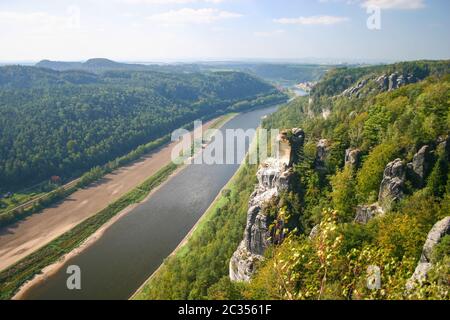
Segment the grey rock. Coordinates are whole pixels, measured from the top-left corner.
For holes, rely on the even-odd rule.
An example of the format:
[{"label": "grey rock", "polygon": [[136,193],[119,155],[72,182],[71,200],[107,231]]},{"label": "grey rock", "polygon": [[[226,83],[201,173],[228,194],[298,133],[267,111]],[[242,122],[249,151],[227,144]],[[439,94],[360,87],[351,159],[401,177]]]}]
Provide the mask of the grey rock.
[{"label": "grey rock", "polygon": [[[284,234],[280,231],[280,237],[272,240],[269,228],[271,222],[262,209],[265,204],[277,198],[282,190],[287,190],[293,173],[292,166],[286,162],[291,163],[290,155],[297,152],[296,148],[303,146],[304,132],[300,129],[293,129],[291,133],[285,131],[281,133],[278,140],[280,144],[280,151],[277,158],[268,158],[260,167],[257,173],[258,183],[249,200],[249,208],[247,214],[247,220],[243,239],[231,258],[229,268],[229,276],[232,281],[249,281],[254,271],[256,262],[263,260],[263,255],[270,244],[281,242]],[[275,230],[281,230],[285,227],[283,221],[278,221]]]},{"label": "grey rock", "polygon": [[426,281],[428,272],[433,268],[431,267],[433,267],[431,263],[425,263],[419,262],[413,274],[406,284],[406,290],[410,292],[411,291],[419,284],[420,285]]},{"label": "grey rock", "polygon": [[312,229],[309,235],[309,238],[312,239],[316,238],[318,236],[320,229],[320,225],[315,225]]},{"label": "grey rock", "polygon": [[245,232],[244,237],[245,244],[251,253],[258,255],[263,255],[265,251],[269,244],[268,240],[270,236],[268,229],[267,218],[265,215],[261,214],[261,208],[256,206],[249,209],[248,213],[248,217],[249,221],[247,223]]},{"label": "grey rock", "polygon": [[[363,93],[363,89],[367,87],[367,86],[370,81],[374,81],[377,85],[379,91],[391,91],[399,88],[405,85],[417,82],[419,80],[412,74],[400,74],[396,72],[389,75],[383,74],[377,77],[370,77],[362,80],[358,82],[354,86],[350,87],[343,91],[340,95],[348,97],[361,97]],[[377,91],[374,87],[368,92],[375,92]]]},{"label": "grey rock", "polygon": [[388,90],[389,86],[389,78],[385,73],[378,78],[377,77],[376,81],[382,91],[384,91]]},{"label": "grey rock", "polygon": [[239,281],[246,282],[250,281],[251,277],[255,271],[255,267],[258,262],[263,260],[263,257],[252,253],[246,248],[244,241],[242,241],[230,260],[229,267],[229,276],[231,281]]},{"label": "grey rock", "polygon": [[294,137],[297,138],[301,139],[303,142],[305,135],[303,129],[299,128],[293,128],[291,131]]},{"label": "grey rock", "polygon": [[401,200],[404,196],[403,190],[405,181],[405,166],[401,159],[396,159],[387,165],[384,172],[383,179],[381,183],[379,192],[378,201],[380,205],[384,212],[386,212],[390,210],[394,202]]},{"label": "grey rock", "polygon": [[369,221],[378,216],[383,215],[383,211],[381,207],[376,203],[375,204],[369,205],[361,205],[357,206],[356,211],[356,215],[354,221],[355,222],[361,224],[367,224]]},{"label": "grey rock", "polygon": [[315,170],[321,173],[327,172],[326,171],[326,169],[325,162],[329,153],[329,148],[330,144],[328,140],[326,139],[321,139],[316,145],[316,156],[315,160],[314,165]]},{"label": "grey rock", "polygon": [[420,260],[422,262],[431,262],[431,258],[432,252],[434,248],[441,240],[444,236],[450,234],[450,216],[443,219],[436,223],[428,234],[427,239],[424,245],[422,253]]},{"label": "grey rock", "polygon": [[413,274],[410,279],[408,279],[406,286],[407,291],[412,291],[418,284],[420,285],[426,280],[429,272],[433,267],[432,260],[432,253],[436,245],[440,243],[443,237],[450,234],[450,215],[435,224],[430,231],[427,236],[426,242],[423,247],[422,254],[419,261],[417,266]]},{"label": "grey rock", "polygon": [[281,131],[277,138],[278,144],[278,149],[277,160],[283,163],[288,166],[291,166],[298,161],[297,156],[297,152],[293,152],[292,150],[297,150],[302,147],[304,143],[305,135],[303,130],[299,128],[293,128],[295,129]]},{"label": "grey rock", "polygon": [[417,186],[421,187],[424,185],[426,176],[427,176],[432,165],[432,159],[429,146],[425,145],[414,155],[411,168],[414,173],[415,182]]},{"label": "grey rock", "polygon": [[388,92],[398,88],[397,82],[398,74],[396,73],[394,73],[389,76]]},{"label": "grey rock", "polygon": [[329,148],[329,141],[326,139],[320,139],[316,146],[317,147],[317,151],[316,160],[319,162],[323,163],[325,160],[328,154]]},{"label": "grey rock", "polygon": [[345,153],[345,165],[348,166],[352,166],[350,167],[355,168],[359,167],[360,161],[361,151],[358,149],[347,149]]}]

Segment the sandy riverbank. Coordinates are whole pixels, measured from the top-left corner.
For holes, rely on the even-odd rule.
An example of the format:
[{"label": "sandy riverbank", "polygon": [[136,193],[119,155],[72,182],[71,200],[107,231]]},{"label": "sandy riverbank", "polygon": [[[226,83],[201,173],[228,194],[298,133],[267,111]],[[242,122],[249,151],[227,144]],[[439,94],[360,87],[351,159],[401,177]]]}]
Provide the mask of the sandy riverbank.
[{"label": "sandy riverbank", "polygon": [[80,246],[63,256],[56,262],[42,269],[41,273],[37,275],[30,280],[23,284],[11,300],[18,300],[26,298],[26,294],[29,289],[39,284],[58,271],[64,266],[67,261],[81,253],[91,245],[101,238],[105,231],[116,222],[125,216],[135,208],[149,199],[152,195],[155,192],[171,179],[179,173],[184,167],[180,167],[174,172],[162,183],[154,189],[140,202],[129,206],[116,215],[85,240]]},{"label": "sandy riverbank", "polygon": [[[103,209],[116,200],[142,183],[171,161],[171,151],[178,142],[173,142],[129,165],[121,168],[107,175],[97,182],[86,188],[78,190],[68,197],[62,202],[46,209],[39,213],[32,215],[21,221],[0,230],[0,271],[5,269],[37,250]],[[218,119],[214,119],[203,125],[203,130],[209,129]]]},{"label": "sandy riverbank", "polygon": [[[56,262],[42,269],[41,273],[37,275],[22,285],[12,299],[17,300],[25,298],[28,290],[44,281],[63,267],[67,261],[79,254],[84,250],[101,238],[105,231],[112,225],[130,212],[142,203],[146,202],[152,195],[155,192],[176,175],[186,167],[182,166],[173,173],[160,185],[149,193],[141,202],[131,205],[119,213],[102,226],[90,236],[78,247],[62,257]],[[222,121],[215,119],[207,123],[203,127],[203,131],[213,126],[216,128],[220,127],[233,118],[233,116],[224,116]]]}]

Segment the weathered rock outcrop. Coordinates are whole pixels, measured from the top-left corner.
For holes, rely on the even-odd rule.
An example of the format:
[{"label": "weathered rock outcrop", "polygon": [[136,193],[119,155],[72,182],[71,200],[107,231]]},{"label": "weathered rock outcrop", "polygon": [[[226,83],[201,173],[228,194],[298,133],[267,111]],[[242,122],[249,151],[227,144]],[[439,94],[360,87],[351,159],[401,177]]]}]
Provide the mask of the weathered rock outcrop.
[{"label": "weathered rock outcrop", "polygon": [[376,81],[382,91],[391,91],[405,85],[414,83],[418,81],[418,79],[412,74],[400,74],[396,72],[389,75],[383,74],[385,75],[380,76]]},{"label": "weathered rock outcrop", "polygon": [[[390,74],[384,74],[378,77],[374,76],[369,77],[361,80],[357,82],[354,86],[348,88],[341,93],[342,96],[360,98],[365,92],[378,92],[391,91],[399,88],[405,85],[415,83],[420,80],[410,73],[408,74],[401,74],[397,72]],[[366,89],[369,85],[371,89]],[[376,85],[372,85],[374,81]]]},{"label": "weathered rock outcrop", "polygon": [[321,139],[317,144],[317,160],[323,162],[324,162],[328,153],[329,145],[329,141],[326,139]]},{"label": "weathered rock outcrop", "polygon": [[342,93],[343,96],[351,97],[354,96],[358,98],[360,95],[361,90],[366,86],[369,81],[369,79],[364,79],[360,81],[356,84],[356,85],[345,90]]},{"label": "weathered rock outcrop", "polygon": [[415,288],[419,284],[423,283],[427,279],[427,275],[429,271],[433,268],[432,258],[432,254],[434,249],[436,245],[440,243],[443,237],[450,234],[450,215],[436,223],[428,234],[426,241],[424,245],[421,257],[413,275],[408,281],[406,285],[407,290],[409,291]]},{"label": "weathered rock outcrop", "polygon": [[244,233],[244,238],[230,260],[229,271],[229,276],[232,281],[249,281],[254,271],[255,263],[263,259],[264,252],[271,243],[269,240],[270,237],[269,226],[271,222],[263,211],[264,205],[278,196],[280,192],[289,188],[289,181],[292,175],[292,165],[295,161],[295,155],[303,143],[304,139],[304,132],[300,129],[293,129],[289,132],[285,131],[281,133],[278,139],[280,146],[280,151],[276,158],[268,158],[260,167],[257,173],[258,183],[250,198],[246,226]]},{"label": "weathered rock outcrop", "polygon": [[418,187],[423,187],[425,183],[425,180],[432,166],[432,158],[430,150],[431,150],[429,146],[425,144],[414,156],[412,162],[408,164],[408,168],[411,172],[412,178],[413,183]]},{"label": "weathered rock outcrop", "polygon": [[389,211],[391,208],[393,203],[398,201],[402,199],[404,195],[403,191],[405,182],[405,174],[406,172],[404,162],[400,159],[396,159],[388,164],[385,169],[383,179],[380,186],[378,201],[380,205],[384,212]]},{"label": "weathered rock outcrop", "polygon": [[[413,157],[413,161],[405,166],[401,159],[397,159],[389,163],[385,169],[379,192],[378,202],[370,205],[359,205],[356,210],[355,222],[365,224],[376,216],[381,215],[388,211],[392,208],[392,204],[400,200],[404,197],[404,186],[407,178],[414,183],[415,187],[423,187],[433,165],[433,158],[431,149],[428,145],[424,145]],[[356,161],[356,155],[351,156],[352,150],[346,149],[345,164],[353,166]],[[447,148],[444,144],[441,148]]]},{"label": "weathered rock outcrop", "polygon": [[323,139],[319,140],[316,146],[316,153],[315,166],[316,170],[320,171],[324,171],[325,169],[325,162],[327,157],[329,153],[330,143],[327,139]]},{"label": "weathered rock outcrop", "polygon": [[356,215],[354,221],[357,223],[362,224],[366,224],[371,220],[377,216],[383,215],[383,211],[381,207],[376,203],[375,204],[369,205],[361,205],[357,206],[356,211]]},{"label": "weathered rock outcrop", "polygon": [[360,161],[361,151],[358,149],[347,149],[345,153],[345,165],[348,166],[352,166],[350,167],[355,168],[359,167]]},{"label": "weathered rock outcrop", "polygon": [[312,228],[310,233],[309,236],[310,239],[313,239],[317,237],[320,231],[320,225],[318,225],[320,224],[316,225]]}]

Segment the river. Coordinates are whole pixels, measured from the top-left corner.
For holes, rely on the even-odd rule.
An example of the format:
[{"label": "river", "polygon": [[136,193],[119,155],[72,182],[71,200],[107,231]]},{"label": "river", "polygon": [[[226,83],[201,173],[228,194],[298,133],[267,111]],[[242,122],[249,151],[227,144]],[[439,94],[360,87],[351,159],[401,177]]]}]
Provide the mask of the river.
[{"label": "river", "polygon": [[[149,198],[107,229],[101,238],[77,255],[67,261],[62,268],[38,284],[30,288],[22,297],[26,299],[128,299],[139,287],[160,265],[163,261],[179,244],[214,200],[216,196],[237,170],[240,164],[220,165],[197,164],[199,165],[189,165],[155,191]],[[249,129],[258,127],[263,116],[275,111],[278,107],[268,107],[240,114],[228,122],[221,129],[222,133],[227,129]],[[67,290],[66,280],[69,276],[66,271],[69,265],[79,266],[81,271],[81,290]]]}]

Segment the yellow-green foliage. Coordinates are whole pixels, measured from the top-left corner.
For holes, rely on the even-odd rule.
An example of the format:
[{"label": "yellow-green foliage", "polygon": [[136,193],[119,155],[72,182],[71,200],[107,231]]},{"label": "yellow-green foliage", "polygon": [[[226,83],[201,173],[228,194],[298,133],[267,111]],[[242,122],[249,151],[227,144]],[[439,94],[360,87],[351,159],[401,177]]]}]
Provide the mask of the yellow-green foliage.
[{"label": "yellow-green foliage", "polygon": [[[389,212],[372,220],[366,226],[353,223],[356,205],[376,203],[384,170],[387,164],[397,158],[409,162],[420,147],[427,144],[434,148],[438,138],[450,134],[450,76],[433,78],[389,92],[364,96],[360,99],[325,95],[315,96],[314,104],[306,106],[307,99],[298,99],[265,121],[268,127],[286,127],[286,123],[304,129],[308,140],[304,150],[309,156],[296,166],[295,174],[300,177],[301,213],[302,230],[309,230],[320,221],[320,232],[315,239],[308,238],[306,233],[301,236],[290,236],[282,245],[272,248],[251,282],[240,289],[245,298],[254,299],[449,299],[450,260],[449,239],[445,238],[435,250],[434,267],[425,283],[414,291],[406,292],[405,287],[419,260],[426,237],[432,226],[450,213],[450,176],[448,151],[439,148],[435,151],[430,174],[427,178],[425,188],[420,189],[407,181],[404,190],[406,197]],[[315,152],[313,142],[324,138],[328,139],[332,146],[328,155],[326,172],[319,176],[310,155]],[[349,167],[343,168],[344,148],[359,148],[363,155],[360,166],[353,169]],[[381,290],[370,290],[367,286],[368,268],[372,265],[379,266],[381,274]],[[321,113],[324,108],[332,110],[326,121]],[[331,73],[325,82],[336,86]],[[328,91],[322,82],[317,91]]]},{"label": "yellow-green foliage", "polygon": [[374,202],[378,195],[379,186],[382,180],[384,169],[389,162],[395,159],[396,155],[396,146],[393,144],[384,143],[386,144],[381,144],[375,147],[365,160],[363,165],[357,176],[357,189],[358,197],[361,202]]},{"label": "yellow-green foliage", "polygon": [[[274,201],[264,209],[272,220],[284,215],[291,217],[286,226],[291,231],[281,244],[272,246],[267,250],[265,260],[256,266],[257,272],[249,283],[233,283],[228,278],[228,261],[242,237],[248,198],[255,177],[239,176],[240,183],[219,214],[212,214],[209,222],[202,230],[205,234],[190,243],[183,253],[169,259],[165,266],[143,291],[143,298],[284,299],[449,299],[449,239],[444,239],[434,252],[434,266],[427,281],[412,292],[406,292],[405,286],[415,269],[428,233],[434,224],[450,213],[450,184],[447,154],[441,150],[434,153],[436,160],[424,188],[419,189],[411,183],[406,184],[405,197],[392,211],[373,219],[365,225],[353,223],[356,206],[371,204],[376,201],[386,164],[398,158],[409,162],[420,147],[427,144],[434,148],[438,137],[449,134],[450,82],[448,62],[415,62],[396,65],[334,70],[312,92],[312,103],[305,97],[296,98],[263,122],[265,128],[281,128],[300,127],[306,132],[306,142],[294,167],[290,190],[281,194],[279,201]],[[416,74],[423,78],[428,75],[437,76],[381,94],[374,83],[369,84],[360,97],[347,98],[339,94],[359,79],[376,72],[388,74],[396,71]],[[359,148],[362,153],[361,164],[353,168],[343,168],[346,148]],[[316,144],[319,139],[327,139],[330,143],[324,166],[316,161]],[[368,289],[370,268],[380,270],[380,289]],[[317,225],[318,233],[310,239],[309,231]],[[327,117],[322,116],[324,110],[331,111]]]},{"label": "yellow-green foliage", "polygon": [[351,221],[354,217],[355,214],[354,209],[357,203],[356,204],[355,190],[356,192],[354,177],[352,168],[350,166],[346,166],[344,169],[331,178],[332,191],[331,194],[333,208],[337,210],[341,221]]},{"label": "yellow-green foliage", "polygon": [[[347,252],[342,251],[347,235],[338,228],[337,212],[327,211],[321,224],[318,235],[313,239],[302,237],[290,237],[281,245],[273,250],[250,283],[240,288],[244,298],[251,299],[414,299],[448,299],[448,268],[445,264],[449,259],[448,240],[444,243],[440,252],[439,261],[429,282],[424,285],[414,292],[408,293],[405,289],[405,285],[415,268],[417,252],[411,249],[421,247],[424,237],[416,221],[408,215],[393,216],[385,219],[380,219],[375,243],[352,248]],[[375,266],[380,269],[381,287],[377,289],[369,289],[370,278],[369,266]],[[403,246],[404,252],[399,252],[399,246]],[[370,232],[370,226],[366,232]],[[421,242],[416,245],[415,241]]]}]

